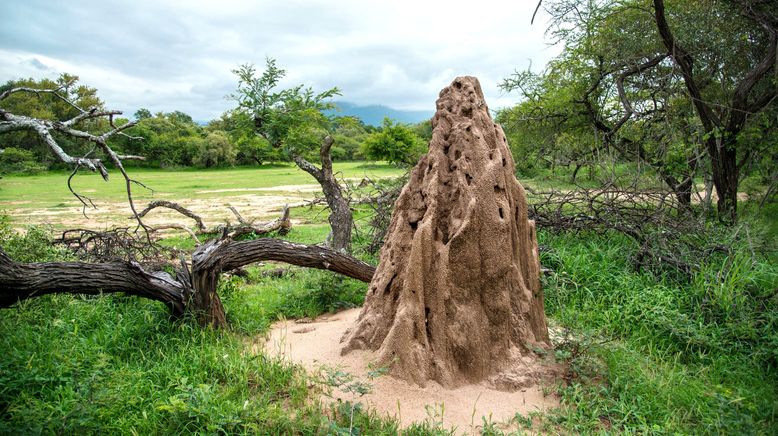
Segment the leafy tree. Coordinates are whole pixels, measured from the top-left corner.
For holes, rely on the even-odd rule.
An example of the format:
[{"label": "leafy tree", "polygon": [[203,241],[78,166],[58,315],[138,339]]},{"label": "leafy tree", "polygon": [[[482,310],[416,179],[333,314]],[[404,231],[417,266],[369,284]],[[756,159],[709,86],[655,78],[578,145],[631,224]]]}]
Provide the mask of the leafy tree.
[{"label": "leafy tree", "polygon": [[[500,116],[509,131],[544,154],[550,149],[556,161],[560,134],[569,136],[563,143],[576,146],[561,152],[573,160],[592,160],[602,151],[609,153],[615,150],[621,158],[648,164],[674,192],[682,205],[690,205],[694,177],[701,170],[709,170],[719,198],[718,205],[720,219],[733,220],[736,212],[736,193],[741,169],[765,148],[760,144],[747,143],[741,133],[754,123],[776,94],[776,85],[767,73],[774,68],[777,36],[775,12],[765,6],[766,2],[741,1],[739,5],[721,1],[699,2],[678,0],[671,3],[669,18],[665,16],[664,2],[643,0],[582,2],[560,0],[543,3],[552,18],[550,35],[565,46],[563,53],[551,62],[544,74],[536,75],[526,71],[517,73],[502,84],[505,89],[521,91],[525,101]],[[515,133],[526,128],[527,134]]]},{"label": "leafy tree", "polygon": [[411,128],[400,123],[396,123],[388,118],[384,118],[382,125],[379,131],[373,133],[368,136],[363,144],[363,153],[368,157],[375,160],[386,160],[393,164],[413,166],[419,158],[425,151],[424,142]]},{"label": "leafy tree", "polygon": [[190,116],[179,111],[168,113],[158,113],[153,116],[139,118],[138,124],[131,130],[132,134],[144,138],[143,141],[121,141],[117,147],[126,153],[146,156],[148,164],[162,167],[191,166],[208,160],[207,158],[203,159],[198,155],[207,148],[204,142],[205,134],[202,128],[194,122]]},{"label": "leafy tree", "polygon": [[333,145],[332,150],[333,158],[349,160],[361,159],[365,158],[362,153],[361,146],[368,134],[368,130],[363,121],[358,118],[350,116],[337,117],[333,120],[334,128],[333,136],[335,145]]},{"label": "leafy tree", "polygon": [[208,134],[199,144],[200,148],[194,160],[194,164],[206,167],[223,166],[231,166],[235,165],[237,152],[226,132],[220,131],[215,131]]},{"label": "leafy tree", "polygon": [[235,110],[226,112],[218,119],[211,121],[206,128],[207,131],[216,131],[220,130],[226,132],[237,151],[236,158],[236,163],[240,165],[247,165],[254,164],[261,165],[265,162],[275,162],[285,160],[282,151],[271,146],[267,140],[255,132],[253,118],[245,112]]},{"label": "leafy tree", "polygon": [[[238,76],[238,90],[231,96],[238,104],[238,110],[250,115],[254,121],[254,130],[272,146],[283,151],[298,167],[313,176],[322,187],[330,211],[329,220],[332,231],[331,246],[337,250],[350,251],[353,220],[351,211],[333,172],[331,151],[334,144],[332,121],[325,113],[335,107],[329,99],[339,94],[338,88],[332,88],[316,94],[311,88],[300,85],[284,89],[278,89],[279,82],[287,73],[277,66],[275,60],[268,58],[263,72],[259,75],[254,66],[249,64],[240,66],[234,73]],[[309,160],[319,161],[321,167],[317,166]]]},{"label": "leafy tree", "polygon": [[148,109],[144,108],[140,108],[135,112],[134,116],[136,120],[142,120],[150,118],[153,116],[151,112]]},{"label": "leafy tree", "polygon": [[43,165],[37,161],[33,153],[28,150],[13,147],[9,147],[2,150],[0,154],[0,173],[11,173],[34,174],[45,169]]}]

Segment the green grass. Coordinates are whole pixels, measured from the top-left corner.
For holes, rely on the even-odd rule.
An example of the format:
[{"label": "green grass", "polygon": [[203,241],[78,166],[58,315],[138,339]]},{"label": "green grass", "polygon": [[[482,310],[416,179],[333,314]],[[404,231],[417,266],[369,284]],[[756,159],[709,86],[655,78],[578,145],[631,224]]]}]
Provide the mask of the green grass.
[{"label": "green grass", "polygon": [[[323,272],[291,267],[282,278],[262,277],[262,272],[279,265],[250,266],[248,278],[224,278],[219,287],[230,326],[225,332],[198,328],[191,320],[170,321],[162,304],[120,295],[97,297],[45,296],[0,312],[0,433],[159,433],[347,434],[352,404],[324,408],[311,401],[320,383],[296,367],[252,353],[251,346],[280,317],[308,317],[362,303],[366,285]],[[516,418],[528,430],[552,433],[773,434],[778,432],[778,270],[775,251],[758,250],[754,257],[747,245],[734,247],[733,256],[704,259],[704,267],[687,281],[633,270],[629,259],[635,248],[629,239],[616,235],[539,233],[543,265],[555,271],[544,279],[547,313],[552,323],[567,328],[571,334],[554,355],[569,362],[570,374],[558,384],[563,407],[546,415]],[[3,247],[14,257],[26,261],[62,258],[63,254],[45,245],[45,233],[35,229],[23,238],[0,230]],[[329,231],[321,206],[294,209],[293,216],[304,221],[284,237],[295,242],[320,243]],[[357,406],[354,422],[361,434],[397,434],[397,422],[381,419]],[[772,205],[747,220],[754,239],[774,243],[777,231]],[[407,434],[445,434],[445,430],[427,422],[406,429]],[[190,249],[193,242],[179,236],[165,242]],[[367,211],[359,207],[354,217],[363,226]],[[240,173],[241,169],[213,171],[213,175]],[[357,252],[360,256],[375,263],[375,258]]]},{"label": "green grass", "polygon": [[[153,193],[138,186],[133,187],[136,199],[140,204],[153,198],[161,198],[174,200],[220,198],[245,194],[242,190],[256,188],[270,188],[281,185],[308,185],[317,183],[312,177],[292,164],[276,164],[250,167],[241,167],[226,169],[186,169],[168,170],[137,168],[128,168],[128,174],[155,191]],[[67,189],[68,172],[52,171],[30,176],[11,175],[0,178],[0,203],[6,208],[54,208],[78,202]],[[97,174],[83,172],[74,178],[73,187],[77,192],[88,195],[98,202],[112,201],[121,202],[126,200],[125,185],[120,173],[113,170],[107,183]],[[402,170],[388,164],[359,162],[336,162],[333,169],[341,176],[347,178],[359,178],[367,176],[374,178],[401,176]],[[274,191],[253,191],[253,193],[271,195]],[[229,190],[222,192],[205,192],[203,191]]]},{"label": "green grass", "polygon": [[575,432],[588,432],[611,428],[618,432],[679,433],[774,434],[778,429],[778,305],[775,292],[778,287],[778,267],[773,256],[752,258],[746,247],[740,247],[731,258],[710,258],[688,283],[633,271],[629,263],[631,242],[618,235],[554,235],[543,232],[539,238],[551,249],[542,255],[542,263],[557,272],[545,281],[547,315],[573,330],[579,339],[573,342],[573,382],[561,389],[563,401],[568,405],[551,418],[558,425]]}]

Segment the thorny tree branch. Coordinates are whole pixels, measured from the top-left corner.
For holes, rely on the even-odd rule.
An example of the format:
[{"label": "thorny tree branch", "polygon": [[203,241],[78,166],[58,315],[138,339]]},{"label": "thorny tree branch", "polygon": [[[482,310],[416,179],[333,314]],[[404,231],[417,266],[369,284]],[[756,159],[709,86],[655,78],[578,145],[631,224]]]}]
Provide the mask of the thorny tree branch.
[{"label": "thorny tree branch", "polygon": [[679,272],[687,276],[699,268],[698,262],[714,252],[729,252],[726,244],[711,244],[704,221],[699,221],[689,217],[677,219],[677,199],[671,192],[664,190],[649,190],[632,187],[623,188],[605,184],[603,188],[591,189],[579,187],[575,190],[536,191],[527,187],[529,206],[529,218],[534,219],[539,229],[545,228],[557,231],[586,231],[603,232],[613,230],[628,236],[637,243],[638,249],[633,257],[634,267],[659,270],[666,269]]}]

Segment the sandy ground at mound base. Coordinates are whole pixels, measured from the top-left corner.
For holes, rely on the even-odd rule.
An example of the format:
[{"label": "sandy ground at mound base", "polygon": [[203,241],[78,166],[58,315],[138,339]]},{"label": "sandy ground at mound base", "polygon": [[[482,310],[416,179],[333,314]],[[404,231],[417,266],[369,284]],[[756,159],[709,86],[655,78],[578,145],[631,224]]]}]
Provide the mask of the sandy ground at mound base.
[{"label": "sandy ground at mound base", "polygon": [[[510,422],[517,412],[526,417],[530,412],[547,410],[559,406],[558,399],[552,394],[544,394],[542,384],[533,384],[512,392],[496,390],[486,384],[470,385],[454,389],[446,389],[434,382],[429,382],[425,388],[385,375],[370,380],[367,376],[373,357],[373,352],[355,351],[345,356],[340,355],[341,346],[340,339],[347,328],[352,326],[360,312],[357,308],[303,322],[294,320],[280,321],[273,325],[268,338],[254,345],[254,352],[264,351],[267,355],[280,357],[302,365],[312,374],[320,373],[323,368],[332,368],[348,373],[372,386],[371,392],[361,397],[334,388],[331,397],[323,396],[322,401],[358,401],[382,415],[398,418],[403,428],[414,422],[442,422],[445,428],[455,427],[457,434],[467,434],[478,433],[483,423],[482,417],[499,425],[505,431],[516,430],[516,423]],[[533,368],[523,366],[516,371],[532,372]],[[550,387],[550,382],[545,382],[546,387]]]}]

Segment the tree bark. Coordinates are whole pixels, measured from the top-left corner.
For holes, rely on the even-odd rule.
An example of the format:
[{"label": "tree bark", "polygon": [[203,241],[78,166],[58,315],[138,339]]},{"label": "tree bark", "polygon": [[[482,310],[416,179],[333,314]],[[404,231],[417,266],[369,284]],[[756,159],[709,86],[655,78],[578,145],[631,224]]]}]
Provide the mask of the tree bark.
[{"label": "tree bark", "polygon": [[314,245],[305,245],[267,238],[237,242],[228,238],[211,241],[199,247],[192,256],[192,282],[195,292],[193,302],[200,323],[221,327],[227,324],[223,308],[217,293],[220,274],[252,263],[269,260],[282,262],[304,267],[328,270],[365,282],[370,282],[375,271],[375,267],[342,253]]},{"label": "tree bark", "polygon": [[348,202],[343,195],[342,190],[333,173],[330,151],[334,141],[329,135],[323,140],[320,150],[320,156],[323,167],[319,168],[298,155],[292,157],[298,167],[312,175],[322,187],[325,198],[330,209],[330,214],[328,218],[332,232],[330,246],[335,250],[348,253],[351,249],[351,232],[353,224],[353,217]]},{"label": "tree bark", "polygon": [[96,294],[122,292],[131,295],[136,295],[165,303],[173,316],[180,316],[186,311],[186,296],[192,291],[188,285],[164,272],[147,272],[136,262],[117,262],[94,264],[74,262],[22,263],[14,261],[0,248],[0,307],[8,307],[21,300],[53,293]]},{"label": "tree bark", "polygon": [[0,249],[0,307],[8,307],[20,300],[53,293],[93,294],[122,292],[164,302],[175,317],[188,312],[194,313],[201,325],[217,327],[226,327],[226,318],[223,306],[217,293],[218,282],[222,272],[230,271],[252,263],[269,260],[305,267],[327,270],[365,282],[370,282],[376,268],[344,253],[318,246],[299,244],[268,238],[237,242],[229,238],[207,242],[193,253],[191,273],[185,268],[179,270],[176,279],[164,272],[147,272],[139,264],[132,262],[114,262],[95,264],[76,262],[53,262],[29,264],[14,262]]}]

